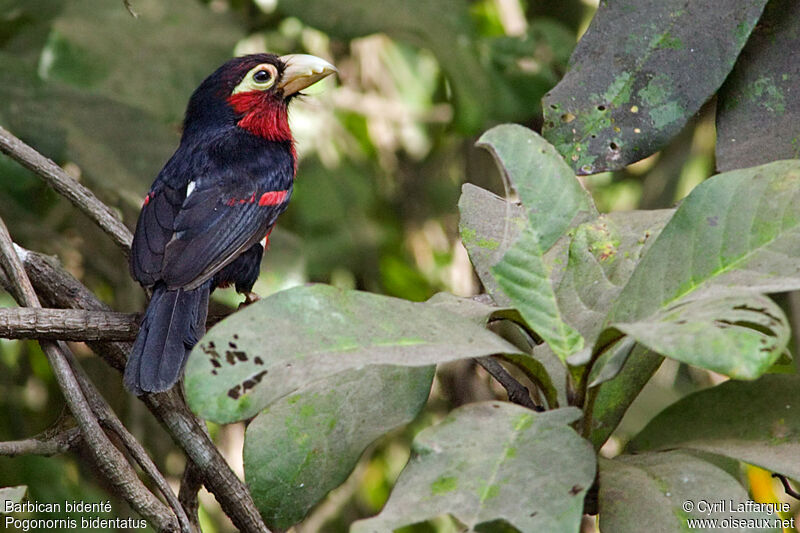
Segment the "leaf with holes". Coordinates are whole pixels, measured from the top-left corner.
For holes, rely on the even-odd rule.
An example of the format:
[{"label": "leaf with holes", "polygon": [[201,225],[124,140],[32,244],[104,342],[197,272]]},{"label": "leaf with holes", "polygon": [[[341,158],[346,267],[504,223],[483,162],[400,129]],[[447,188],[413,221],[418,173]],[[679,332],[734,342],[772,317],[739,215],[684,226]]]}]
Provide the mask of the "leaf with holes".
[{"label": "leaf with holes", "polygon": [[351,530],[355,533],[384,532],[449,513],[471,530],[481,523],[503,520],[522,531],[577,531],[581,521],[584,497],[595,476],[595,456],[590,446],[567,425],[581,416],[577,409],[569,408],[537,413],[509,403],[485,402],[469,404],[454,410],[439,424],[422,431],[414,440],[411,459],[401,474],[384,509],[375,517],[355,523]]},{"label": "leaf with holes", "polygon": [[[800,251],[800,161],[778,161],[766,165],[724,173],[711,178],[696,187],[682,203],[638,265],[610,310],[605,324],[639,322],[668,309],[685,298],[696,300],[714,295],[717,291],[777,292],[800,289],[800,273],[797,268]],[[629,360],[618,378],[600,386],[592,422],[592,442],[600,444],[620,420],[630,402],[658,366],[660,358],[644,356]]]},{"label": "leaf with holes", "polygon": [[470,320],[437,307],[358,291],[346,291],[322,284],[298,287],[274,294],[234,314],[213,327],[194,348],[188,360],[185,375],[185,390],[190,407],[203,418],[226,424],[251,417],[281,398],[341,372],[357,370],[370,365],[425,366],[443,362],[502,353],[520,353],[515,346]]},{"label": "leaf with holes", "polygon": [[244,465],[247,484],[256,504],[269,527],[283,530],[303,519],[311,507],[346,479],[369,444],[389,431],[411,421],[426,404],[435,370],[434,366],[413,368],[386,366],[370,366],[365,369],[333,375],[298,393],[281,399],[263,411],[248,425],[244,445]]},{"label": "leaf with holes", "polygon": [[718,89],[727,76],[766,4],[766,0],[716,0],[708,2],[688,2],[684,0],[621,0],[613,2],[602,2],[588,29],[579,42],[570,60],[570,70],[557,86],[544,98],[544,134],[579,174],[588,174],[618,169],[654,153],[665,145]]},{"label": "leaf with holes", "polygon": [[494,156],[504,175],[517,191],[527,213],[528,223],[514,244],[505,254],[502,260],[491,268],[491,272],[501,289],[519,311],[531,329],[544,339],[561,360],[583,348],[583,337],[567,324],[557,303],[551,275],[551,268],[544,259],[545,254],[571,227],[598,216],[590,195],[580,185],[573,173],[551,146],[533,131],[516,125],[504,125],[491,129],[478,140],[478,146],[486,147]]},{"label": "leaf with holes", "polygon": [[788,321],[781,309],[766,296],[747,294],[733,294],[720,297],[685,300],[637,322],[623,323],[614,323],[612,327],[633,338],[656,353],[690,364],[740,379],[754,379],[765,373],[780,356],[786,347],[791,333]]},{"label": "leaf with holes", "polygon": [[795,479],[800,479],[800,422],[800,401],[797,394],[800,389],[800,375],[766,375],[753,382],[729,381],[720,385],[694,393],[671,405],[655,417],[630,443],[630,450],[637,451],[682,447],[722,455],[762,467],[768,470],[781,473]]},{"label": "leaf with holes", "polygon": [[717,167],[722,170],[746,167],[780,159],[800,158],[800,99],[796,94],[798,80],[800,76],[800,62],[796,61],[800,49],[800,3],[795,0],[773,0],[768,3],[763,15],[738,59],[736,65],[720,91],[717,104],[717,132],[716,155]]},{"label": "leaf with holes", "polygon": [[[599,460],[599,525],[602,531],[617,533],[638,533],[644,531],[673,532],[685,531],[688,526],[687,519],[729,520],[733,517],[742,520],[743,528],[736,531],[760,532],[767,531],[777,533],[782,530],[769,527],[760,527],[760,520],[777,518],[771,514],[746,511],[737,512],[737,508],[745,509],[750,500],[746,491],[734,477],[722,468],[692,453],[684,451],[670,451],[661,453],[646,453],[633,456],[623,455],[610,460],[604,459]],[[711,507],[719,502],[723,502],[723,506]],[[687,507],[687,502],[691,503],[693,507]],[[747,527],[748,522],[755,526]]]}]

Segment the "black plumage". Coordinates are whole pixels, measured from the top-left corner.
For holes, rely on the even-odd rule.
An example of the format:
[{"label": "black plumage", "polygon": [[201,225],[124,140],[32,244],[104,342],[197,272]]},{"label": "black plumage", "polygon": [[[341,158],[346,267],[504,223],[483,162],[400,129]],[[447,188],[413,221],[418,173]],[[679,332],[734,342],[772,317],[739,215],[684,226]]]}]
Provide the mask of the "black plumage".
[{"label": "black plumage", "polygon": [[[257,279],[263,250],[260,241],[269,233],[290,199],[295,171],[295,154],[286,119],[286,107],[292,96],[282,89],[287,66],[283,59],[271,54],[259,54],[231,60],[206,79],[193,94],[188,105],[181,142],[177,150],[158,175],[145,200],[135,231],[130,260],[131,275],[144,286],[152,289],[152,296],[125,371],[125,386],[135,394],[167,390],[179,379],[190,350],[204,332],[209,294],[218,286],[232,284],[241,292],[249,292]],[[275,77],[270,89],[237,91],[254,70],[262,69]],[[317,79],[331,72],[331,67]]]}]

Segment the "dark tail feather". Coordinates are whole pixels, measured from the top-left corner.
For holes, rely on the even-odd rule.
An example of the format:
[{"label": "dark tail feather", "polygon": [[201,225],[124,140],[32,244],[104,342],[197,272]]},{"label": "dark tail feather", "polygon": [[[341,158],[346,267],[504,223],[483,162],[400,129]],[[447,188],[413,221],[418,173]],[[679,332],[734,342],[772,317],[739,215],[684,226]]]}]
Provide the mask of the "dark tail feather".
[{"label": "dark tail feather", "polygon": [[191,349],[205,332],[205,322],[208,308],[209,282],[193,290],[167,290],[165,286],[160,284],[156,286],[125,369],[124,382],[127,389],[137,395],[147,392],[161,392],[169,389],[178,381]]}]

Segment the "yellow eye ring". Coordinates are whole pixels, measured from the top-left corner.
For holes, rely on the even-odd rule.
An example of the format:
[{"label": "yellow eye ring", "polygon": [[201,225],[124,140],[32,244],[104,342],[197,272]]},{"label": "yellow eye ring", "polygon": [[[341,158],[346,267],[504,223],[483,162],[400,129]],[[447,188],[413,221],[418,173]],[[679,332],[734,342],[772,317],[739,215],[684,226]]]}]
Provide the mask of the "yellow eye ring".
[{"label": "yellow eye ring", "polygon": [[232,94],[236,94],[241,92],[258,91],[262,91],[268,89],[274,85],[278,75],[278,71],[275,65],[268,63],[264,63],[256,66],[251,69],[234,89]]}]

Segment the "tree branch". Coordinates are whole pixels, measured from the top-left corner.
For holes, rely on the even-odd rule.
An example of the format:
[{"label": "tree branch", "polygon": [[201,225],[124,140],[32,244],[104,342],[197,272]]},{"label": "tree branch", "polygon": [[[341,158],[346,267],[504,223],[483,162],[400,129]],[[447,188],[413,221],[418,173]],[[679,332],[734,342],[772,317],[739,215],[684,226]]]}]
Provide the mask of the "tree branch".
[{"label": "tree branch", "polygon": [[138,314],[103,311],[91,311],[67,309],[0,308],[0,338],[17,339],[36,339],[74,341],[119,340],[133,341],[138,330]]},{"label": "tree branch", "polygon": [[73,427],[46,437],[44,435],[22,440],[4,442],[0,442],[0,456],[14,457],[21,455],[34,455],[49,456],[61,454],[76,449],[81,442],[81,430],[77,427]]},{"label": "tree branch", "polygon": [[[69,408],[80,428],[82,437],[93,459],[101,472],[116,490],[132,507],[161,531],[174,531],[179,527],[175,515],[145,487],[123,455],[110,441],[103,431],[94,415],[68,362],[67,351],[63,345],[43,340],[41,344]],[[21,262],[4,222],[0,218],[0,263],[15,289],[14,293],[21,304],[31,307],[42,307]]]},{"label": "tree branch", "polygon": [[[140,398],[196,466],[205,485],[216,498],[225,513],[240,531],[269,533],[245,485],[230,468],[206,432],[204,424],[195,417],[185,404],[178,387],[164,393],[145,395]],[[99,301],[93,293],[60,266],[57,260],[43,254],[29,251],[17,246],[17,252],[24,264],[26,271],[40,296],[48,306],[106,311],[111,310],[107,305]],[[111,366],[122,372],[124,368],[126,356],[131,351],[131,344],[126,342],[89,341],[90,348]]]},{"label": "tree branch", "polygon": [[88,216],[118,244],[127,258],[132,240],[132,234],[127,228],[114,214],[111,209],[102,202],[88,189],[79,183],[51,160],[45,157],[19,139],[7,130],[0,126],[0,151],[4,153],[39,176],[61,195],[65,197]]},{"label": "tree branch", "polygon": [[510,402],[538,411],[544,411],[543,407],[536,405],[531,398],[529,390],[506,371],[499,363],[490,356],[475,358],[475,361],[481,366],[505,388]]},{"label": "tree branch", "polygon": [[784,475],[777,473],[773,473],[772,477],[779,479],[782,484],[786,494],[796,499],[800,500],[800,492],[793,489],[789,482],[788,478]]}]

